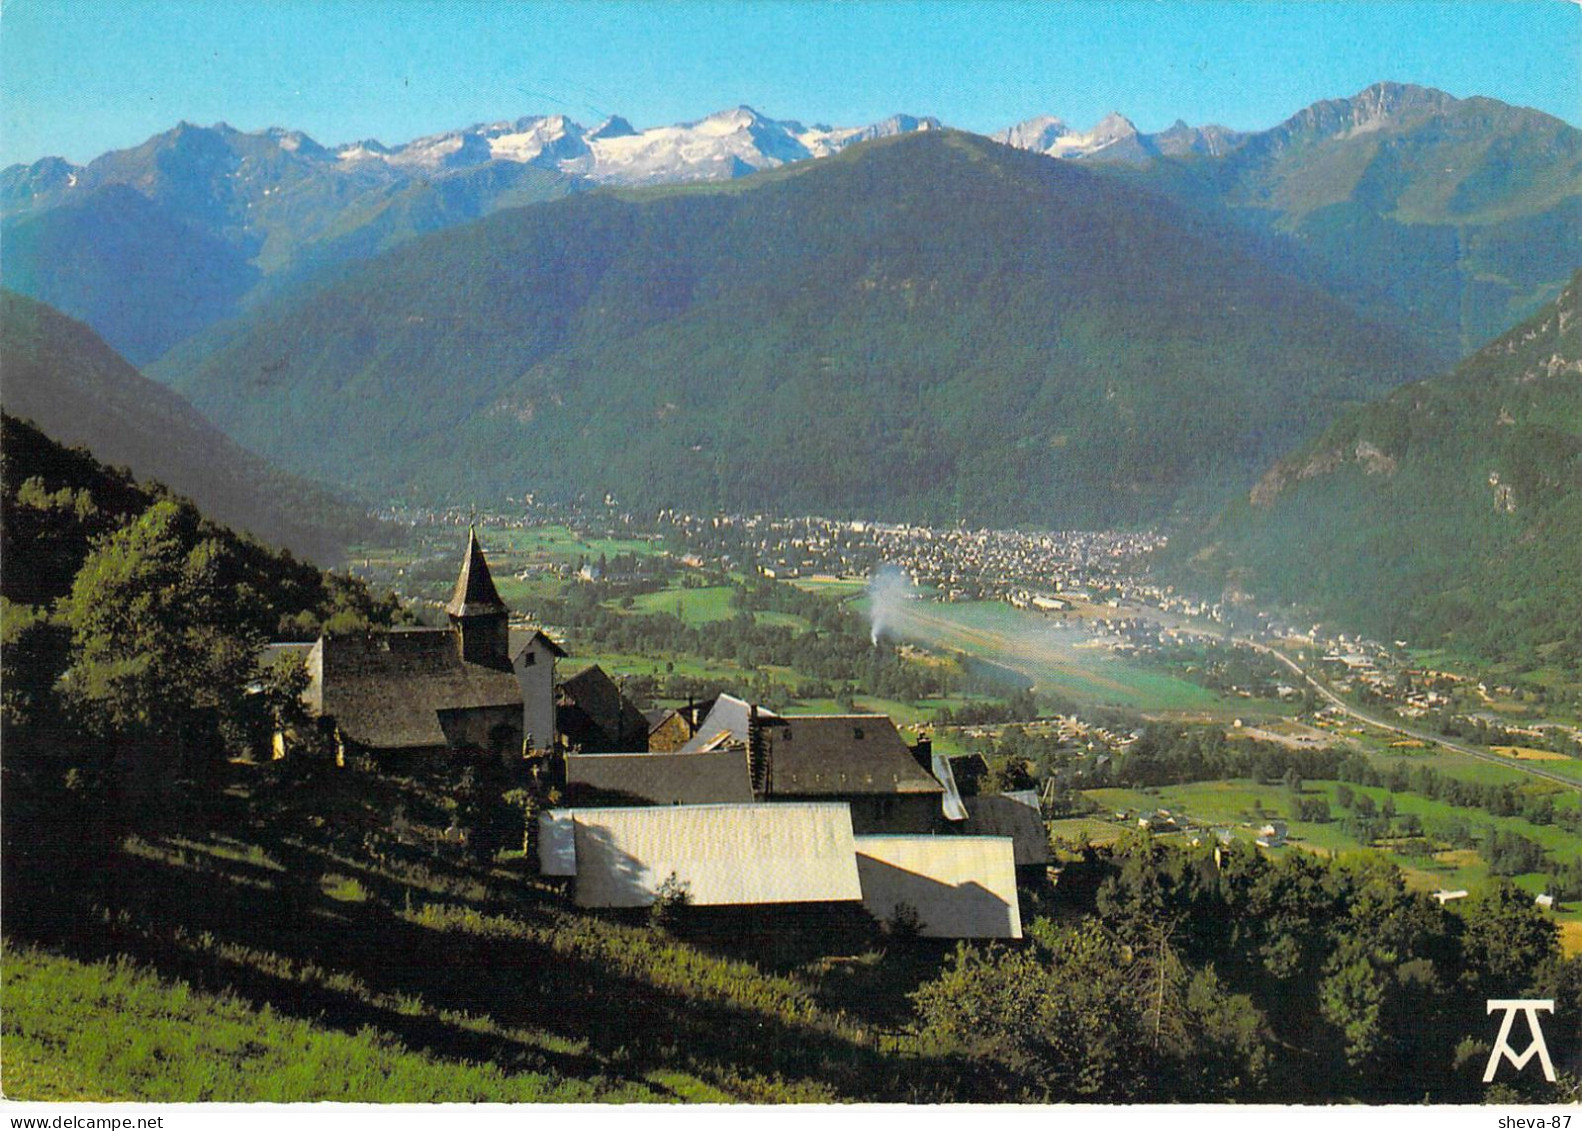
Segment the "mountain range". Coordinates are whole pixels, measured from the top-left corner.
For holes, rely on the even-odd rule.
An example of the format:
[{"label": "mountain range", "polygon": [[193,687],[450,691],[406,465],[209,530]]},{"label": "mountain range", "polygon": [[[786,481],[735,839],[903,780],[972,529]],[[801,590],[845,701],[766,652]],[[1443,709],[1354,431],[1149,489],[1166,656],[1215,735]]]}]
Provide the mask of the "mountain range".
[{"label": "mountain range", "polygon": [[230,440],[176,393],[144,377],[84,325],[26,297],[0,289],[0,371],[4,378],[4,407],[11,416],[29,419],[56,442],[88,448],[102,462],[126,467],[141,480],[153,480],[195,501],[208,514],[266,541],[323,562],[339,561],[349,539],[376,534],[378,525],[322,488],[283,473]]},{"label": "mountain range", "polygon": [[1208,505],[1314,431],[1343,407],[1433,370],[1434,354],[1278,268],[1243,231],[1110,176],[952,131],[928,130],[874,141],[833,156],[727,182],[577,194],[417,239],[312,290],[277,298],[176,348],[150,370],[240,441],[299,474],[407,499],[486,500],[533,491],[553,496],[611,492],[631,503],[1092,526],[1155,521],[1182,504]]},{"label": "mountain range", "polygon": [[[689,123],[638,130],[617,116],[589,129],[559,114],[480,124],[389,146],[373,140],[326,148],[299,131],[277,128],[252,133],[187,124],[79,166],[54,157],[0,171],[0,239],[6,247],[6,284],[88,322],[132,362],[145,365],[197,331],[301,285],[311,285],[425,233],[596,187],[727,181],[835,154],[879,138],[939,129],[936,119],[901,115],[862,127],[807,126],[738,107]],[[1382,82],[1355,96],[1311,105],[1272,129],[1250,132],[1182,123],[1149,135],[1116,113],[1084,132],[1046,114],[994,135],[1003,144],[1081,163],[1248,229],[1311,282],[1432,345],[1444,361],[1462,356],[1558,294],[1582,236],[1582,134],[1555,118],[1481,98],[1459,99],[1423,88]]]},{"label": "mountain range", "polygon": [[183,126],[79,167],[55,158],[0,173],[5,282],[75,316],[249,447],[297,474],[389,499],[473,501],[528,491],[564,496],[609,491],[631,502],[1098,526],[1207,514],[1348,409],[1461,358],[1561,293],[1582,249],[1582,133],[1552,117],[1486,99],[1382,82],[1349,98],[1316,103],[1263,132],[1184,124],[1149,135],[1116,114],[1081,132],[1046,114],[984,139],[906,115],[864,127],[803,126],[738,107],[692,123],[638,131],[618,117],[590,129],[557,115],[467,127],[391,147],[370,140],[328,149],[298,131]]},{"label": "mountain range", "polygon": [[1295,602],[1386,638],[1398,636],[1534,665],[1582,665],[1582,463],[1582,272],[1577,272],[1557,300],[1444,375],[1401,387],[1377,402],[1346,411],[1315,440],[1277,462],[1214,523],[1177,541],[1167,565],[1179,576],[1265,602]]}]

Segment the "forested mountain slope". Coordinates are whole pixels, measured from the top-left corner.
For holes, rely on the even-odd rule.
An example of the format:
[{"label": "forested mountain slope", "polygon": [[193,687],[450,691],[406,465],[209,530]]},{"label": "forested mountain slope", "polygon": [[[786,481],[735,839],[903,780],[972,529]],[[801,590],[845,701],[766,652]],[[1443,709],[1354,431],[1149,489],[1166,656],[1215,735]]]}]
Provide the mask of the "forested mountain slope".
[{"label": "forested mountain slope", "polygon": [[1265,599],[1299,602],[1381,635],[1406,637],[1417,643],[1450,643],[1503,658],[1582,665],[1582,316],[1582,276],[1579,272],[1556,302],[1444,375],[1398,389],[1382,400],[1348,412],[1319,438],[1277,464],[1202,537],[1177,547],[1178,568]]},{"label": "forested mountain slope", "polygon": [[157,480],[192,499],[217,519],[322,562],[333,562],[342,554],[348,539],[374,534],[379,527],[359,509],[342,502],[323,489],[282,472],[224,436],[176,393],[142,376],[87,327],[42,304],[9,291],[0,291],[0,375],[6,412],[32,420],[64,444],[85,446],[106,463],[129,466],[136,475]]},{"label": "forested mountain slope", "polygon": [[1231,225],[1211,222],[1101,174],[950,131],[931,131],[859,145],[835,157],[720,185],[592,193],[509,212],[396,249],[319,292],[280,299],[175,351],[153,370],[238,439],[293,470],[375,493],[422,499],[485,500],[532,491],[561,496],[610,491],[628,502],[1094,526],[1156,520],[1178,505],[1225,496],[1340,410],[1427,370],[1426,351],[1252,255]]}]

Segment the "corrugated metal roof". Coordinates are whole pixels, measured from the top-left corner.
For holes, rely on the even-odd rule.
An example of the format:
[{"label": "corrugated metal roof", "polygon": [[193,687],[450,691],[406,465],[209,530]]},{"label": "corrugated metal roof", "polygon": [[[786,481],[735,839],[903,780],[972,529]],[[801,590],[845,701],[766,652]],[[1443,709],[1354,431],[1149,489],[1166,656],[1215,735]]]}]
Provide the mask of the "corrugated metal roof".
[{"label": "corrugated metal roof", "polygon": [[539,812],[538,821],[538,852],[540,871],[543,875],[567,877],[576,875],[573,809],[553,809]]},{"label": "corrugated metal roof", "polygon": [[585,907],[649,906],[670,874],[685,885],[692,903],[699,906],[848,901],[861,899],[849,808],[845,803],[769,803],[574,810],[577,905]]},{"label": "corrugated metal roof", "polygon": [[864,836],[854,838],[865,909],[881,920],[890,919],[902,903],[917,911],[922,936],[943,938],[1021,938],[1021,923],[1016,888],[1014,847],[1010,838],[941,836]]},{"label": "corrugated metal roof", "polygon": [[1008,794],[975,796],[965,799],[969,817],[961,831],[972,837],[984,836],[1011,837],[1015,844],[1017,866],[1049,863],[1050,858],[1047,834],[1037,803],[1036,793],[1021,790],[1026,796]]},{"label": "corrugated metal roof", "polygon": [[[737,747],[725,751],[701,753],[649,753],[575,754],[565,756],[568,801],[573,803],[638,804],[646,802],[657,805],[750,802],[754,800],[745,748]],[[594,798],[584,799],[583,794],[597,794]]]}]

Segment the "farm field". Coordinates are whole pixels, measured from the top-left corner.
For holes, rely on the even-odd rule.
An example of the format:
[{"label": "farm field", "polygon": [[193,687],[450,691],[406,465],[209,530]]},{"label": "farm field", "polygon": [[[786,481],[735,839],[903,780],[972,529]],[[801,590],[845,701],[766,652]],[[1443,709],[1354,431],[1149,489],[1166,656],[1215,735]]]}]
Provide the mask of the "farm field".
[{"label": "farm field", "polygon": [[1099,845],[1113,844],[1120,839],[1124,831],[1116,822],[1093,817],[1073,818],[1064,818],[1048,822],[1049,833],[1052,839],[1058,842]]},{"label": "farm field", "polygon": [[1491,750],[1504,756],[1519,760],[1550,762],[1563,762],[1572,761],[1567,756],[1552,751],[1516,746],[1492,746]]},{"label": "farm field", "polygon": [[[634,596],[629,607],[607,601],[606,606],[618,611],[652,615],[673,615],[690,627],[728,620],[741,612],[731,604],[732,587],[724,585],[691,587],[673,584],[663,589]],[[799,633],[811,627],[806,619],[795,614],[754,609],[751,614],[755,624],[787,627]]]},{"label": "farm field", "polygon": [[488,551],[492,563],[498,557],[514,564],[520,558],[574,563],[578,558],[596,559],[601,555],[611,557],[621,554],[651,555],[661,552],[658,544],[642,539],[620,539],[586,535],[564,526],[548,525],[528,528],[503,527],[482,527],[478,535]]},{"label": "farm field", "polygon": [[805,578],[792,579],[789,583],[804,591],[826,595],[838,600],[847,600],[860,597],[867,591],[868,585],[867,580],[850,578]]},{"label": "farm field", "polygon": [[[675,615],[687,625],[692,626],[730,619],[736,611],[730,605],[732,590],[729,586],[710,586],[698,588],[675,587],[636,596],[630,610],[638,613]],[[756,621],[768,614],[755,614]]]}]

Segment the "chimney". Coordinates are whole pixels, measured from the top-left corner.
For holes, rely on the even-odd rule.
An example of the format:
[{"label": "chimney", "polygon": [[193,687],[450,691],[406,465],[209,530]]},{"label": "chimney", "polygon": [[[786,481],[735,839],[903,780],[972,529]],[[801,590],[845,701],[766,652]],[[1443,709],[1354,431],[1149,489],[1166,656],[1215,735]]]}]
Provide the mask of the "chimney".
[{"label": "chimney", "polygon": [[756,704],[748,704],[747,751],[749,772],[755,799],[763,800],[772,788],[770,739],[759,720],[759,712]]}]

